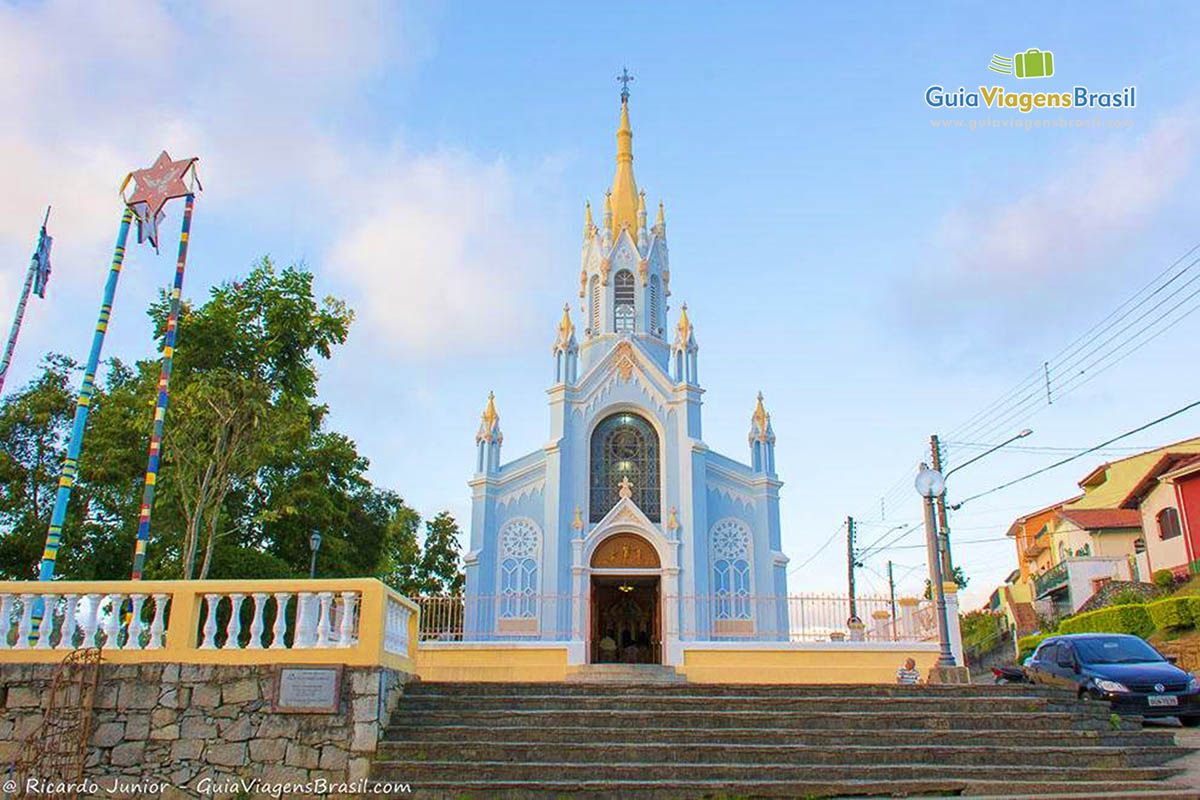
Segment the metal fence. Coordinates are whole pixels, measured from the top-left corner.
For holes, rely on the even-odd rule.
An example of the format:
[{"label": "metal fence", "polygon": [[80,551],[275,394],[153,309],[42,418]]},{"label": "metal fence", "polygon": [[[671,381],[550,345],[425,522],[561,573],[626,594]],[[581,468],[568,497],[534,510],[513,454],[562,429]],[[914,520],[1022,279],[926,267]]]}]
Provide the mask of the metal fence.
[{"label": "metal fence", "polygon": [[[752,595],[662,596],[655,601],[644,597],[632,598],[627,607],[607,611],[618,615],[618,624],[652,630],[653,639],[677,638],[683,641],[743,640],[813,642],[857,640],[878,641],[925,641],[937,639],[936,619],[932,605],[926,601],[919,606],[897,607],[898,617],[893,615],[893,602],[886,596],[858,596],[852,609],[860,624],[852,624],[850,599],[843,595],[798,594],[781,597]],[[592,629],[603,623],[595,620],[588,596],[522,594],[486,596],[431,596],[414,598],[420,609],[419,636],[422,641],[476,641],[530,639],[555,641],[580,640],[607,632]]]}]

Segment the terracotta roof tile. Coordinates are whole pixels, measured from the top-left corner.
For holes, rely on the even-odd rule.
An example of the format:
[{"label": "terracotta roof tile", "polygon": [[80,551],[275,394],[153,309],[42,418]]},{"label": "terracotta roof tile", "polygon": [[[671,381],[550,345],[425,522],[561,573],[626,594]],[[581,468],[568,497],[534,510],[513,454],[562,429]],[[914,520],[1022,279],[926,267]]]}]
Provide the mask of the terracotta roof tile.
[{"label": "terracotta roof tile", "polygon": [[1085,530],[1092,530],[1110,528],[1141,528],[1141,515],[1136,509],[1116,509],[1064,509],[1059,511],[1059,516]]}]

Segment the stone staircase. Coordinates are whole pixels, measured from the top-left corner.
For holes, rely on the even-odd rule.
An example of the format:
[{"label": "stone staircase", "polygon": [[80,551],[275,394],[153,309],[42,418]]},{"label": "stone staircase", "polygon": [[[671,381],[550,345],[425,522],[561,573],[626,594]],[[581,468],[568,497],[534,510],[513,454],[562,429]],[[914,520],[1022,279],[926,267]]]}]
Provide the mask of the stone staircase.
[{"label": "stone staircase", "polygon": [[370,777],[409,784],[415,797],[509,797],[669,798],[926,796],[1081,797],[1200,797],[1200,789],[1182,786],[1172,760],[1191,751],[1176,746],[1171,732],[1126,721],[1114,731],[1107,706],[1044,687],[990,686],[711,686],[662,681],[650,686],[596,682],[554,684],[410,683],[380,743]]}]

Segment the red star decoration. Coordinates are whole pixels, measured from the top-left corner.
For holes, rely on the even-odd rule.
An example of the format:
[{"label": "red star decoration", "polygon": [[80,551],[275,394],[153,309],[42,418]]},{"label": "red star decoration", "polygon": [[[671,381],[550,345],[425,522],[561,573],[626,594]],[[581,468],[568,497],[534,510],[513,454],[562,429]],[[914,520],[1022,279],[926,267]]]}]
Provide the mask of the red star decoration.
[{"label": "red star decoration", "polygon": [[156,218],[167,200],[188,195],[193,191],[184,183],[183,178],[197,159],[193,158],[173,161],[164,150],[151,167],[133,172],[130,177],[135,183],[135,192],[126,200],[126,204],[132,207],[139,203],[146,203],[145,218],[152,220]]}]

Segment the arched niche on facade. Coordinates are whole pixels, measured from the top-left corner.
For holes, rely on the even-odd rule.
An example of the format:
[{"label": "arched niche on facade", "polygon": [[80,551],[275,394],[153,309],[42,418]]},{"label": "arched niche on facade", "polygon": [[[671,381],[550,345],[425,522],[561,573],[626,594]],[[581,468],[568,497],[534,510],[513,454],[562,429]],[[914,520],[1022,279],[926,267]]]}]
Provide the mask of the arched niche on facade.
[{"label": "arched niche on facade", "polygon": [[599,543],[593,553],[590,562],[590,566],[597,569],[646,568],[661,568],[661,563],[657,550],[648,540],[637,534],[625,532],[612,535]]}]

